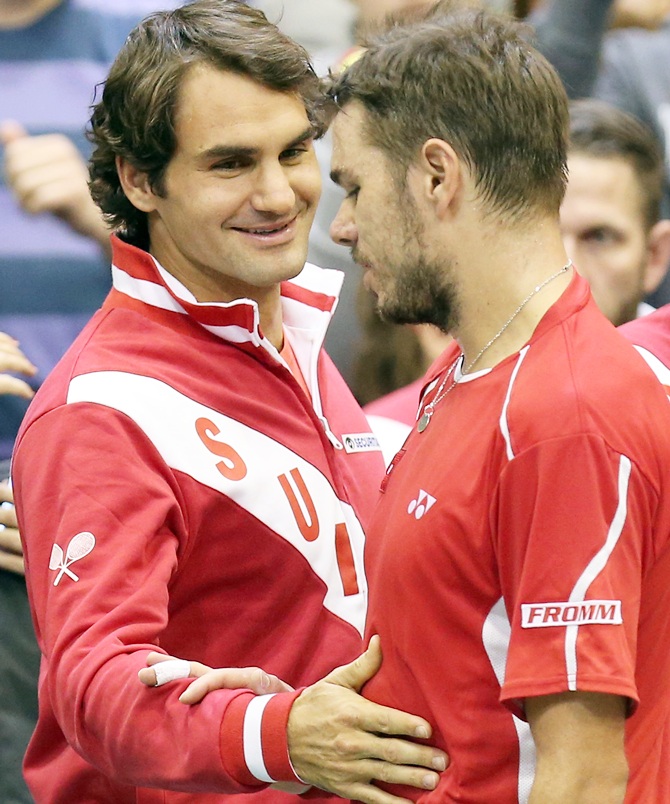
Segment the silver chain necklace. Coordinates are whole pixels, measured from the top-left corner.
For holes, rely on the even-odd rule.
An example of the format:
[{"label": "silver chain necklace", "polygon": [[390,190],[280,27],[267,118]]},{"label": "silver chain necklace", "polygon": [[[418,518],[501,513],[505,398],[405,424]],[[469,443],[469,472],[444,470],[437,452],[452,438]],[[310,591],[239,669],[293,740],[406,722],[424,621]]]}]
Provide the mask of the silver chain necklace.
[{"label": "silver chain necklace", "polygon": [[[532,298],[547,285],[562,274],[568,271],[573,266],[570,259],[562,268],[547,278],[530,292],[500,329],[485,345],[471,362],[462,372],[462,376],[467,375],[487,351],[503,334]],[[451,365],[445,375],[432,401],[425,405],[417,426],[418,433],[423,433],[429,425],[436,407],[453,389],[458,381],[454,378],[451,384],[445,389],[446,384],[453,373],[460,358],[460,355]]]}]

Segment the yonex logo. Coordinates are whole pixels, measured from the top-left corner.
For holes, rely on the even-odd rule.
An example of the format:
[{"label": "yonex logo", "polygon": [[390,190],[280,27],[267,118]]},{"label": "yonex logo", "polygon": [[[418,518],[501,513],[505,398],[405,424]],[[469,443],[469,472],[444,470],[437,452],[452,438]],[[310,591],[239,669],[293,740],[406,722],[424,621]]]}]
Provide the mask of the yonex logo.
[{"label": "yonex logo", "polygon": [[411,501],[408,507],[407,511],[409,515],[413,515],[418,520],[424,516],[436,502],[436,498],[435,498],[422,489],[420,489],[417,499]]},{"label": "yonex logo", "polygon": [[522,628],[530,628],[551,627],[572,625],[603,624],[618,625],[623,623],[620,600],[589,600],[587,601],[573,602],[522,604]]},{"label": "yonex logo", "polygon": [[93,549],[95,545],[95,538],[93,534],[89,532],[79,532],[69,541],[65,555],[61,547],[55,542],[53,546],[49,562],[49,569],[59,571],[52,585],[57,586],[65,573],[74,581],[76,582],[80,579],[74,572],[69,569],[70,565],[88,555]]}]

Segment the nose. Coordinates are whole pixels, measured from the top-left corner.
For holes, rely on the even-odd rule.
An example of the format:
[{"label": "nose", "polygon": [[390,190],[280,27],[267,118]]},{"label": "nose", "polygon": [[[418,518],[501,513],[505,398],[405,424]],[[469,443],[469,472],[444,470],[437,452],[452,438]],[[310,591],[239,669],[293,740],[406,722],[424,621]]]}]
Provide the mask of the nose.
[{"label": "nose", "polygon": [[287,171],[279,164],[266,166],[259,170],[251,201],[252,205],[256,210],[277,215],[284,215],[290,213],[295,207],[296,196]]},{"label": "nose", "polygon": [[340,207],[337,214],[330,227],[330,237],[336,243],[348,247],[352,247],[356,245],[358,238],[357,230],[353,214],[347,208],[347,200],[345,199]]}]

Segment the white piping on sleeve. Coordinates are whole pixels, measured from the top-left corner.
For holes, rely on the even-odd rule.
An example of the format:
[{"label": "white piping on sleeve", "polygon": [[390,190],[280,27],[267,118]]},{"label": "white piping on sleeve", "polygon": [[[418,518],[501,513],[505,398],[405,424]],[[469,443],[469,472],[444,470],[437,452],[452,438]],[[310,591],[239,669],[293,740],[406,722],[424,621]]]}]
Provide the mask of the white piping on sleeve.
[{"label": "white piping on sleeve", "polygon": [[514,383],[522,363],[530,347],[526,345],[519,353],[518,359],[511,376],[501,414],[499,422],[502,435],[506,445],[506,453],[509,460],[511,460],[515,457],[512,447],[508,420],[507,419],[507,413]]},{"label": "white piping on sleeve", "polygon": [[[632,466],[630,459],[621,454],[619,463],[618,484],[618,501],[617,508],[609,528],[605,543],[589,563],[575,585],[569,598],[569,602],[581,602],[585,600],[586,594],[590,586],[605,567],[619,540],[625,524],[627,515],[627,495]],[[566,626],[565,649],[566,666],[569,690],[573,691],[577,690],[577,655],[576,646],[579,629],[579,623]]]},{"label": "white piping on sleeve", "polygon": [[[501,597],[492,607],[484,623],[482,631],[482,641],[488,657],[500,687],[504,685],[506,666],[511,636],[511,627],[505,607],[504,598]],[[528,723],[518,718],[510,713],[517,735],[519,754],[519,760],[517,784],[518,804],[527,804],[535,775],[536,759],[535,747]]]}]

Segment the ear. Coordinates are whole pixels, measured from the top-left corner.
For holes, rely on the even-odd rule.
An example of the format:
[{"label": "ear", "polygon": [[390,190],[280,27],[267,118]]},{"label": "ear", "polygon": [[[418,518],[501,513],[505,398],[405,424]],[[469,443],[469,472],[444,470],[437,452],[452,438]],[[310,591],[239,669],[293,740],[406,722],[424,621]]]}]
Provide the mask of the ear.
[{"label": "ear", "polygon": [[670,266],[670,220],[661,220],[654,225],[649,233],[647,249],[647,266],[645,272],[643,285],[646,296],[656,290],[663,280]]},{"label": "ear", "polygon": [[421,172],[421,188],[425,199],[431,203],[439,217],[444,217],[451,205],[461,185],[461,161],[451,145],[445,141],[437,138],[431,138],[424,143],[421,149],[418,167]]},{"label": "ear", "polygon": [[121,186],[128,200],[139,210],[148,213],[154,211],[155,207],[155,195],[150,186],[147,173],[138,169],[123,157],[117,155],[116,160],[116,166]]}]

